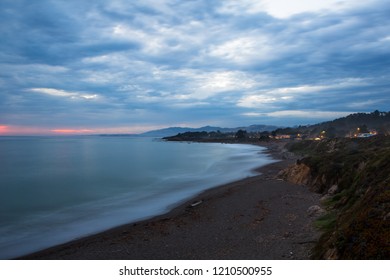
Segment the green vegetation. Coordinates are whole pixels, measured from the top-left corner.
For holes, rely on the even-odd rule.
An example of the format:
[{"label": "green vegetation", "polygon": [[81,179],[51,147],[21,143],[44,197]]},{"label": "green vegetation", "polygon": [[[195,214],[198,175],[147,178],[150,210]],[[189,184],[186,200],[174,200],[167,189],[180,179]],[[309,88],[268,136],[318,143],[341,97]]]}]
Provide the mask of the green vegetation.
[{"label": "green vegetation", "polygon": [[389,135],[390,131],[390,112],[380,112],[377,110],[371,113],[360,113],[352,114],[348,116],[331,121],[318,124],[310,127],[311,131],[325,131],[328,138],[339,137],[352,136],[357,133],[367,133],[371,130],[375,130],[379,134],[385,135]]},{"label": "green vegetation", "polygon": [[215,132],[208,132],[204,131],[200,132],[190,132],[180,133],[174,136],[166,137],[162,138],[165,140],[172,141],[185,141],[208,142],[215,142],[238,143],[251,143],[258,142],[261,137],[262,133],[260,132],[248,132],[245,130],[240,129],[236,132],[223,133],[219,131]]},{"label": "green vegetation", "polygon": [[390,259],[390,136],[376,136],[375,137],[350,139],[345,138],[339,139],[328,139],[320,141],[304,141],[288,144],[289,151],[307,156],[298,162],[309,166],[311,171],[311,186],[315,191],[326,194],[331,186],[338,185],[337,192],[324,201],[324,206],[328,208],[328,214],[320,218],[316,223],[324,232],[315,249],[314,258],[320,259],[329,257],[343,259]]},{"label": "green vegetation", "polygon": [[330,212],[322,216],[315,221],[315,226],[322,230],[331,230],[335,227],[337,218],[334,212]]}]

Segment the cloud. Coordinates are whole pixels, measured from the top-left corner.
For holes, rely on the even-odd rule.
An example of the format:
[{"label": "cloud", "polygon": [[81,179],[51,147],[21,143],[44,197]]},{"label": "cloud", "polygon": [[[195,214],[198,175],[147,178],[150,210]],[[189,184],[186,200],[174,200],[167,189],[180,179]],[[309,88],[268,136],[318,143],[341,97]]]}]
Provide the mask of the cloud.
[{"label": "cloud", "polygon": [[[388,67],[390,63],[389,6],[385,0],[353,1],[315,1],[303,0],[298,3],[280,0],[258,1],[242,0],[238,1],[174,0],[147,1],[99,0],[91,2],[70,1],[33,1],[22,0],[0,2],[0,34],[4,42],[0,45],[0,119],[4,125],[59,127],[92,128],[96,130],[99,126],[123,128],[132,126],[149,127],[179,123],[207,124],[218,122],[225,126],[250,121],[279,124],[285,121],[300,122],[304,115],[297,112],[336,112],[388,110],[390,78]],[[331,117],[335,114],[317,113],[323,117]],[[296,112],[289,116],[274,112]]]},{"label": "cloud", "polygon": [[[132,91],[137,93],[136,97],[144,102],[165,102],[173,105],[177,105],[190,100],[195,101],[194,106],[198,106],[200,101],[211,99],[218,95],[234,95],[238,91],[245,91],[254,88],[263,82],[261,77],[253,75],[248,75],[244,72],[238,71],[203,71],[192,69],[168,70],[155,68],[152,72],[153,77],[151,77],[152,82],[158,86],[151,87],[147,84],[139,85],[128,85],[122,89],[129,92]],[[176,80],[176,85],[171,82]]]},{"label": "cloud", "polygon": [[190,87],[188,89],[190,93],[189,97],[196,99],[206,99],[220,93],[235,91],[244,91],[255,87],[259,82],[254,79],[249,75],[238,71],[217,71],[219,72],[199,73],[196,74],[191,77]]},{"label": "cloud", "polygon": [[[237,1],[233,0],[226,0],[218,10],[220,13],[224,13],[236,15],[244,13],[245,14],[267,13],[275,18],[286,19],[292,16],[305,13],[318,13],[322,14],[332,12],[340,12],[340,10],[350,9],[356,7],[362,6],[359,2],[351,0],[322,0],[316,1],[306,0],[302,0],[294,2],[287,0],[262,0],[258,1],[246,0]],[[376,1],[368,1],[372,3]]]},{"label": "cloud", "polygon": [[73,100],[81,99],[86,100],[94,100],[99,98],[99,95],[95,94],[90,94],[78,92],[67,91],[58,89],[48,88],[32,88],[28,91],[35,92],[47,95],[59,97],[68,97]]},{"label": "cloud", "polygon": [[281,118],[290,117],[294,117],[312,119],[332,119],[346,116],[355,112],[351,111],[347,112],[331,111],[322,111],[306,110],[308,111],[300,110],[285,110],[281,111],[277,111],[268,113],[265,113],[266,116],[273,117]]},{"label": "cloud", "polygon": [[277,106],[282,106],[286,104],[296,103],[305,98],[313,98],[313,96],[317,96],[323,92],[326,92],[327,97],[332,99],[332,93],[336,91],[337,92],[348,90],[351,88],[355,88],[360,85],[360,86],[367,85],[366,81],[362,79],[341,79],[343,80],[336,79],[328,82],[328,85],[303,85],[291,87],[274,88],[254,93],[250,93],[237,101],[237,106],[251,108],[264,108],[266,105],[269,109],[272,105]]},{"label": "cloud", "polygon": [[270,108],[273,106],[270,104],[275,104],[279,103],[283,101],[287,101],[293,99],[293,97],[289,96],[270,96],[266,94],[260,94],[258,95],[249,95],[245,97],[244,97],[238,101],[237,106],[241,107],[252,108],[262,108],[267,107],[265,108]]},{"label": "cloud", "polygon": [[383,102],[387,102],[387,100],[383,99],[374,100],[368,99],[370,100],[355,102],[351,102],[351,103],[347,105],[347,107],[362,110],[360,109],[364,109],[368,107],[379,106],[379,104]]},{"label": "cloud", "polygon": [[274,59],[276,54],[272,45],[271,39],[267,38],[266,35],[259,34],[251,37],[250,36],[239,38],[233,39],[215,46],[211,46],[207,53],[209,56],[239,64],[248,64],[253,63],[254,59],[256,62],[267,61]]},{"label": "cloud", "polygon": [[338,0],[323,0],[317,1],[305,0],[301,0],[297,2],[294,2],[286,0],[266,0],[262,1],[265,11],[275,17],[280,18],[287,18],[297,14],[308,13],[322,12],[331,10],[335,11],[339,11],[346,8],[354,5],[357,1],[350,0],[346,0],[342,1]]}]

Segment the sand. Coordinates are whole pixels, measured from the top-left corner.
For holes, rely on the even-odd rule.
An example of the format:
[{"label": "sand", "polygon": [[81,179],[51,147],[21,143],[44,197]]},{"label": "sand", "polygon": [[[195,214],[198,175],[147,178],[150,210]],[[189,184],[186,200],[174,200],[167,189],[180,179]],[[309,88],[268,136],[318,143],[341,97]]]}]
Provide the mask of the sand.
[{"label": "sand", "polygon": [[[186,260],[193,259],[205,260],[216,259],[309,259],[311,250],[320,235],[313,225],[314,218],[308,215],[307,210],[310,206],[319,204],[319,195],[310,192],[306,186],[296,185],[281,180],[276,177],[278,172],[294,162],[294,159],[281,159],[280,161],[263,167],[258,170],[262,174],[211,189],[178,206],[168,213],[145,221],[125,225],[94,235],[83,238],[22,257],[21,259],[88,259],[93,260],[102,259],[106,260],[135,259],[182,259]],[[280,157],[280,147],[273,145],[269,151],[274,157]]]}]

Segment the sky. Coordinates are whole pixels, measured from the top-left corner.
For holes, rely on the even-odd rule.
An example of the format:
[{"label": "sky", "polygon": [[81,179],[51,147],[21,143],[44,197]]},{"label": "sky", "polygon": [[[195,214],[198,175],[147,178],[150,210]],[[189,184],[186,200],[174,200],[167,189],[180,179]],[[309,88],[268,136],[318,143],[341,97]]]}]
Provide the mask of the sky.
[{"label": "sky", "polygon": [[333,119],[357,112],[390,111],[390,4],[388,0],[316,0],[235,0],[133,0],[97,0],[91,1],[69,0],[0,0],[0,131],[1,135],[124,133],[136,133],[171,126],[199,127],[209,125],[228,127],[256,124],[287,126],[311,124]]}]

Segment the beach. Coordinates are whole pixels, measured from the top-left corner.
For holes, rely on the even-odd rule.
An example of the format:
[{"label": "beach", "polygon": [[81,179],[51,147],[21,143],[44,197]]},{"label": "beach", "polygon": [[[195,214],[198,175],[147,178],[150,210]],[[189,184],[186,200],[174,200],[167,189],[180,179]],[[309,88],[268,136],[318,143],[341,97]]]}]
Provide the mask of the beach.
[{"label": "beach", "polygon": [[269,153],[280,161],[258,168],[259,175],[234,182],[208,190],[193,198],[178,205],[168,213],[144,221],[128,224],[21,257],[20,259],[77,259],[81,260],[136,259],[196,259],[200,260],[223,259],[309,259],[311,249],[319,237],[319,233],[313,226],[314,217],[310,216],[307,211],[310,206],[319,204],[319,195],[312,192],[305,186],[291,184],[280,179],[276,176],[281,170],[294,163],[294,159],[281,158],[280,149],[269,149]]}]

